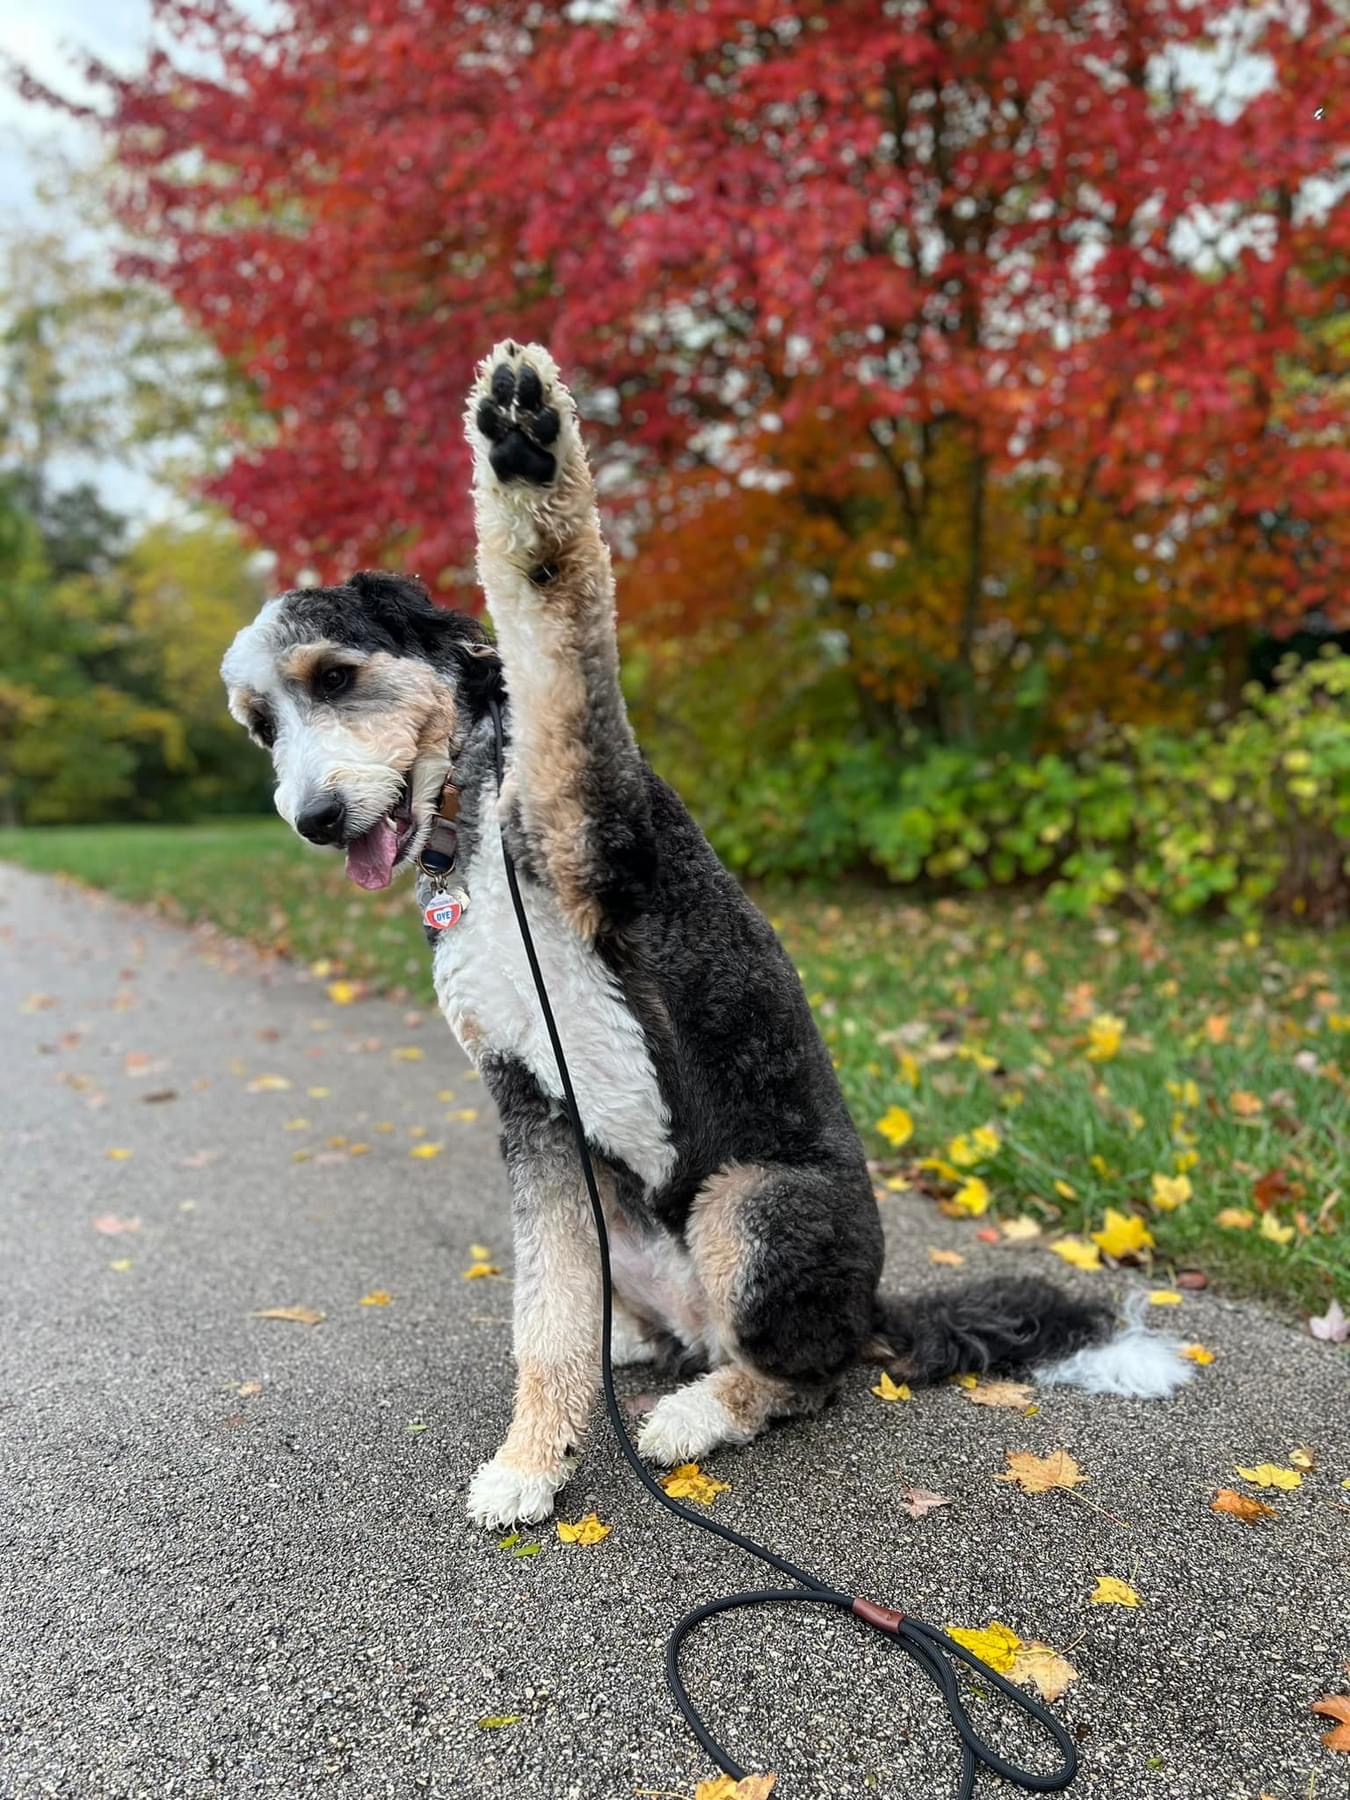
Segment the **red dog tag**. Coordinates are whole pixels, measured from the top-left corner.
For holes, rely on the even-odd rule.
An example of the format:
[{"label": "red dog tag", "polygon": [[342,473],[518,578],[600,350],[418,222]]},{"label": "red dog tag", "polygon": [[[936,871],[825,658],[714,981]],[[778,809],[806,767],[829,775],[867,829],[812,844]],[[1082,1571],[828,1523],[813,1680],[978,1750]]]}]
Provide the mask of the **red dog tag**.
[{"label": "red dog tag", "polygon": [[442,931],[451,928],[460,920],[467,905],[467,896],[459,889],[448,893],[437,893],[424,908],[424,921],[431,930]]}]

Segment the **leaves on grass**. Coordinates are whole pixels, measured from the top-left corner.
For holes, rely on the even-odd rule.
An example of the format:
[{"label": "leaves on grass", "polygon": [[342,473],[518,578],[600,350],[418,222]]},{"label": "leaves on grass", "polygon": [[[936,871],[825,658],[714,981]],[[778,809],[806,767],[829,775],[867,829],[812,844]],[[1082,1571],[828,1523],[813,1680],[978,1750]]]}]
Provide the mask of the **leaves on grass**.
[{"label": "leaves on grass", "polygon": [[775,1773],[748,1775],[738,1781],[725,1774],[700,1782],[695,1789],[694,1800],[769,1800],[778,1779]]},{"label": "leaves on grass", "polygon": [[1117,1261],[1138,1257],[1144,1250],[1153,1246],[1155,1241],[1143,1218],[1135,1214],[1124,1214],[1114,1208],[1107,1207],[1102,1228],[1090,1234],[1093,1241],[1103,1253]]},{"label": "leaves on grass", "polygon": [[894,1382],[888,1373],[883,1371],[876,1386],[872,1387],[870,1391],[881,1400],[888,1402],[909,1401],[912,1397],[912,1392],[907,1384]]},{"label": "leaves on grass", "polygon": [[1151,1202],[1155,1209],[1162,1211],[1174,1211],[1192,1198],[1192,1185],[1185,1173],[1170,1177],[1160,1173],[1153,1173]]},{"label": "leaves on grass", "polygon": [[913,1487],[901,1488],[901,1496],[904,1509],[912,1519],[922,1518],[932,1511],[949,1503],[948,1497],[923,1488]]},{"label": "leaves on grass", "polygon": [[951,1205],[960,1212],[973,1217],[981,1216],[988,1209],[991,1198],[990,1191],[984,1180],[977,1176],[972,1175],[964,1181],[952,1198]]},{"label": "leaves on grass", "polygon": [[1248,1209],[1228,1207],[1220,1210],[1215,1216],[1215,1223],[1221,1230],[1249,1230],[1256,1224],[1256,1215]]},{"label": "leaves on grass", "polygon": [[1109,1012],[1094,1016],[1088,1028],[1086,1055],[1089,1061],[1097,1063],[1113,1060],[1119,1053],[1123,1040],[1125,1028],[1125,1021]]},{"label": "leaves on grass", "polygon": [[966,1391],[966,1396],[972,1404],[994,1408],[1007,1408],[1023,1410],[1032,1402],[1033,1390],[1030,1385],[1009,1380],[981,1381]]},{"label": "leaves on grass", "polygon": [[1249,1483],[1261,1488],[1275,1488],[1288,1491],[1298,1488],[1302,1483],[1302,1474],[1296,1469],[1279,1467],[1268,1462],[1252,1467],[1238,1467],[1236,1472]]},{"label": "leaves on grass", "polygon": [[711,1506],[718,1492],[729,1491],[729,1485],[703,1472],[697,1463],[691,1462],[677,1466],[661,1479],[661,1485],[672,1498],[690,1500],[705,1506]]},{"label": "leaves on grass", "polygon": [[1333,1299],[1324,1315],[1310,1317],[1307,1322],[1312,1337],[1326,1342],[1343,1343],[1350,1341],[1350,1319],[1337,1299]]},{"label": "leaves on grass", "polygon": [[1218,1513],[1230,1515],[1248,1524],[1254,1524],[1264,1518],[1277,1517],[1276,1509],[1252,1497],[1228,1488],[1220,1488],[1210,1503],[1210,1509]]},{"label": "leaves on grass", "polygon": [[1096,1245],[1076,1236],[1066,1236],[1051,1243],[1049,1247],[1051,1251],[1073,1266],[1089,1271],[1099,1271],[1103,1268],[1100,1252]]},{"label": "leaves on grass", "polygon": [[893,1105],[876,1123],[876,1128],[893,1148],[900,1148],[912,1138],[914,1126],[912,1117],[906,1109],[898,1105]]},{"label": "leaves on grass", "polygon": [[1286,1245],[1294,1238],[1295,1230],[1293,1225],[1281,1224],[1273,1213],[1262,1213],[1260,1224],[1260,1234],[1262,1238],[1282,1246]]},{"label": "leaves on grass", "polygon": [[1094,1590],[1090,1596],[1090,1602],[1096,1604],[1109,1604],[1132,1608],[1138,1607],[1141,1603],[1139,1595],[1129,1584],[1118,1578],[1111,1576],[1099,1576]]},{"label": "leaves on grass", "polygon": [[1334,1696],[1328,1695],[1312,1704],[1310,1709],[1313,1714],[1337,1721],[1332,1730],[1321,1735],[1321,1742],[1325,1748],[1341,1751],[1350,1751],[1350,1696]]},{"label": "leaves on grass", "polygon": [[1264,1112],[1264,1103],[1259,1096],[1247,1090],[1236,1090],[1229,1095],[1229,1108],[1234,1117],[1243,1120],[1255,1119]]},{"label": "leaves on grass", "polygon": [[327,1317],[323,1311],[301,1305],[261,1309],[253,1313],[254,1318],[293,1322],[309,1326],[317,1325]]},{"label": "leaves on grass", "polygon": [[597,1544],[609,1535],[612,1527],[601,1522],[593,1510],[576,1523],[558,1521],[556,1526],[557,1536],[563,1543],[587,1546]]},{"label": "leaves on grass", "polygon": [[1039,1222],[1029,1215],[1021,1215],[1011,1219],[1001,1220],[999,1228],[1005,1240],[1012,1242],[1028,1241],[1042,1236],[1042,1228]]},{"label": "leaves on grass", "polygon": [[1006,1451],[1007,1471],[995,1475],[996,1480],[1017,1485],[1028,1494],[1042,1493],[1056,1489],[1074,1489],[1088,1479],[1075,1460],[1066,1450],[1059,1449],[1042,1458],[1029,1451]]}]

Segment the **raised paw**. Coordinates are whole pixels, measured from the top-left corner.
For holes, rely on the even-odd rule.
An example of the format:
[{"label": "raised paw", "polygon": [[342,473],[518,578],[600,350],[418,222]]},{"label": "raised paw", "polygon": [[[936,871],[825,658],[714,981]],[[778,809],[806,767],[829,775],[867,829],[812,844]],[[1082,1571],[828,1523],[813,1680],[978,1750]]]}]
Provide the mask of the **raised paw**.
[{"label": "raised paw", "polygon": [[508,339],[486,359],[471,398],[471,423],[485,444],[490,467],[500,483],[519,481],[542,488],[552,484],[557,473],[559,444],[568,405],[551,358],[538,346],[521,347]]},{"label": "raised paw", "polygon": [[571,1469],[565,1464],[546,1472],[526,1472],[509,1463],[499,1454],[479,1468],[470,1485],[467,1506],[470,1517],[481,1526],[494,1529],[515,1524],[535,1523],[552,1514],[556,1493],[568,1477]]}]

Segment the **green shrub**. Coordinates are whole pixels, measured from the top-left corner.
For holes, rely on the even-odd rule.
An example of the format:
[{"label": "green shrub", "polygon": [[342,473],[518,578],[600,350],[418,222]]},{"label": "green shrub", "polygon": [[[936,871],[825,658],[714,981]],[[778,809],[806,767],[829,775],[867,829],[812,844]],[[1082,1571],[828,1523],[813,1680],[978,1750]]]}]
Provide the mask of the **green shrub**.
[{"label": "green shrub", "polygon": [[1183,916],[1218,907],[1242,918],[1269,909],[1330,916],[1350,910],[1350,657],[1332,653],[1285,673],[1273,691],[1249,690],[1246,710],[1220,724],[1186,733],[1163,727],[1117,728],[1074,755],[1053,753],[1026,760],[922,743],[893,751],[874,738],[849,741],[799,726],[786,748],[744,757],[728,785],[712,767],[675,776],[725,860],[745,877],[834,876],[870,868],[896,883],[969,889],[1031,881],[1045,885],[1051,904],[1067,914],[1088,915],[1121,898]]}]

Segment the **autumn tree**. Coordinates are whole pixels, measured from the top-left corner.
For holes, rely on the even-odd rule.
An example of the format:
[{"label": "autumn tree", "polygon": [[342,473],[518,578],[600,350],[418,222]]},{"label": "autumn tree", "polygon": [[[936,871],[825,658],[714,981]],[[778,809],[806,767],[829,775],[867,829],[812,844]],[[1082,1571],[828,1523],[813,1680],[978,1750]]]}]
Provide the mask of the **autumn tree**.
[{"label": "autumn tree", "polygon": [[218,0],[160,0],[161,49],[129,80],[102,70],[127,219],[144,244],[132,272],[163,285],[256,388],[271,436],[240,448],[213,490],[292,573],[378,559],[404,561],[448,590],[466,582],[469,529],[459,411],[473,360],[497,336],[545,337],[577,377],[600,453],[602,487],[635,560],[624,592],[654,657],[663,635],[725,648],[752,630],[820,648],[874,732],[912,720],[959,741],[1080,713],[1167,708],[1194,645],[1219,645],[1235,679],[1254,635],[1287,632],[1313,612],[1344,616],[1350,476],[1343,426],[1347,253],[1345,23],[1336,0],[1006,0],[590,0],[562,8],[519,0],[292,0],[264,24]]}]

